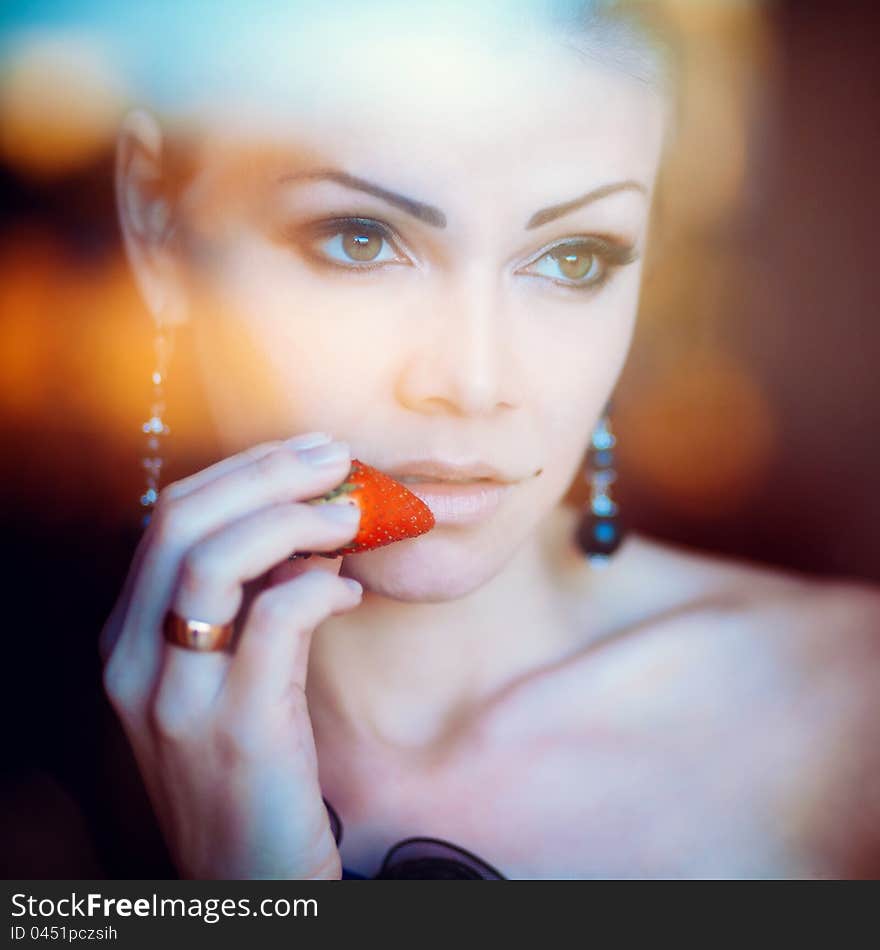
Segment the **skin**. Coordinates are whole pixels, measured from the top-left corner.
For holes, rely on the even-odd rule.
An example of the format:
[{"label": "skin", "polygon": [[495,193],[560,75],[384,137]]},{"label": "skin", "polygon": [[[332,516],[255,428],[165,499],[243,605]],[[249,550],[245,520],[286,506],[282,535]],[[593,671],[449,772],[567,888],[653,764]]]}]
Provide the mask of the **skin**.
[{"label": "skin", "polygon": [[[558,36],[530,34],[499,51],[461,31],[447,47],[395,22],[396,37],[355,86],[322,75],[322,106],[304,115],[294,94],[195,116],[195,175],[174,202],[167,197],[162,125],[144,109],[129,114],[119,137],[117,187],[126,247],[144,298],[159,325],[191,323],[224,461],[165,489],[102,639],[107,690],[126,727],[171,850],[183,875],[203,877],[338,877],[341,863],[369,876],[392,844],[409,835],[441,836],[481,855],[509,877],[670,876],[815,876],[855,873],[876,852],[860,830],[877,762],[880,594],[862,585],[816,581],[681,550],[631,534],[608,570],[592,571],[572,543],[577,513],[561,504],[626,357],[638,306],[654,186],[668,124],[665,96],[621,70],[561,52]],[[441,526],[417,539],[340,560],[285,561],[290,550],[331,550],[355,533],[351,526],[327,525],[301,501],[339,483],[352,456],[387,470],[418,453],[493,463],[514,483],[494,517],[474,526]],[[315,264],[292,235],[307,221],[355,215],[387,223],[408,257],[359,274]],[[537,252],[565,238],[607,234],[634,247],[633,259],[589,291],[575,289],[534,268]],[[166,607],[219,624],[236,618],[240,637],[235,654],[199,655],[161,643],[160,626]],[[443,211],[445,227],[434,227],[387,201],[336,182],[295,177],[326,168],[339,169]],[[317,430],[342,441],[343,455],[328,468],[313,469],[282,439]],[[525,227],[536,211],[620,181],[637,183],[534,228]],[[454,58],[463,82],[440,82],[430,69],[397,79],[420,52]],[[337,855],[320,801],[322,791],[342,815],[346,836]],[[333,42],[357,50],[358,34],[336,26]],[[363,596],[347,589],[343,576],[360,582]]]}]

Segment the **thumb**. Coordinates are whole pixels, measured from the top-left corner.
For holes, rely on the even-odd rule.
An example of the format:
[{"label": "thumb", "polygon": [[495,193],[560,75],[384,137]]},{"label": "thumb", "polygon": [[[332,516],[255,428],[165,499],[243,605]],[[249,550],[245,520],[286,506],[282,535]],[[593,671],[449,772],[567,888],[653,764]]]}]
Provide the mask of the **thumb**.
[{"label": "thumb", "polygon": [[338,575],[342,566],[343,556],[332,558],[313,555],[310,558],[299,557],[293,560],[286,560],[271,570],[268,574],[266,586],[271,587],[291,580],[311,570],[321,570]]}]

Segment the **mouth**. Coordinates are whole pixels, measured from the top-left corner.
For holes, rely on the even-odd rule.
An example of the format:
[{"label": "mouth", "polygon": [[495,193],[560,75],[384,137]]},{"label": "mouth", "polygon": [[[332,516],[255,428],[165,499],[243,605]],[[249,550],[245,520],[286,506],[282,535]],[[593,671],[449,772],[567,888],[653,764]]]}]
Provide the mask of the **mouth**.
[{"label": "mouth", "polygon": [[518,479],[487,462],[472,459],[458,462],[422,457],[385,470],[389,475],[404,484],[430,508],[437,524],[460,525],[475,523],[489,518],[513,489]]},{"label": "mouth", "polygon": [[406,479],[399,479],[430,508],[437,524],[471,524],[485,520],[495,512],[506,495],[513,490],[513,486],[489,478],[428,480],[420,476],[411,476]]},{"label": "mouth", "polygon": [[424,457],[419,459],[414,459],[396,466],[383,469],[392,477],[406,484],[435,483],[481,483],[492,482],[500,484],[509,484],[517,479],[487,462],[471,460],[456,462]]},{"label": "mouth", "polygon": [[439,478],[422,475],[404,475],[397,478],[401,483],[414,485],[423,484],[456,485],[487,484],[502,484],[498,481],[487,477],[474,478],[458,477]]}]

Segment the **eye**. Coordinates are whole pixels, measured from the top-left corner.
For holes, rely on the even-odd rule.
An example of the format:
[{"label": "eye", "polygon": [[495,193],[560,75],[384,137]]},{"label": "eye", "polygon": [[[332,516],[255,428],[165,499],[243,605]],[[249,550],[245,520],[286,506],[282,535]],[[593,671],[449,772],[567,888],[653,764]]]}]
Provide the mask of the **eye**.
[{"label": "eye", "polygon": [[354,270],[368,270],[383,264],[405,264],[410,262],[398,247],[389,228],[381,222],[363,218],[345,218],[318,222],[301,229],[296,241],[305,253],[316,262]]},{"label": "eye", "polygon": [[596,288],[606,281],[613,269],[636,260],[632,243],[595,237],[575,238],[557,244],[540,255],[522,273],[549,278],[562,285],[582,289]]}]

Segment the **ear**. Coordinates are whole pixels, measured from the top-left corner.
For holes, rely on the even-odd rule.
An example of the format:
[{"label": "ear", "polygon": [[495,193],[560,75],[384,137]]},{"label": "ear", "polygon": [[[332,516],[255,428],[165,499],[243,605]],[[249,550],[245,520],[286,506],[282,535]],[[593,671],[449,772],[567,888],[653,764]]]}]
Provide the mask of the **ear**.
[{"label": "ear", "polygon": [[164,326],[179,324],[186,320],[186,298],[180,274],[180,260],[174,252],[176,224],[168,184],[163,177],[162,157],[163,141],[161,129],[157,120],[152,114],[142,109],[134,109],[125,115],[117,137],[115,168],[115,186],[117,206],[125,248],[140,293],[157,323]]}]

